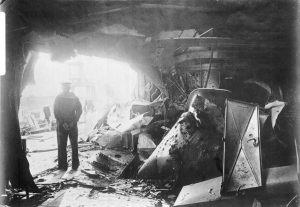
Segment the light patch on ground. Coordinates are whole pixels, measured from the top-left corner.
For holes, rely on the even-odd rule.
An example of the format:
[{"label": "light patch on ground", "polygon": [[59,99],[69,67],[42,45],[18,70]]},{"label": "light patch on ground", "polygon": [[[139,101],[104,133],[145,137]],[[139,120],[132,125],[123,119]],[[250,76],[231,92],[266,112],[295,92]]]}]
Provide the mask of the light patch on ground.
[{"label": "light patch on ground", "polygon": [[165,203],[163,203],[160,205],[158,200],[156,200],[134,196],[127,196],[115,194],[102,193],[98,191],[80,187],[70,188],[65,191],[57,193],[53,199],[50,199],[39,206],[52,207],[56,206],[63,207],[71,206],[74,207],[83,207],[87,206],[92,207],[92,206],[111,207],[153,207],[157,205],[162,206],[160,207],[166,206],[170,206]]}]

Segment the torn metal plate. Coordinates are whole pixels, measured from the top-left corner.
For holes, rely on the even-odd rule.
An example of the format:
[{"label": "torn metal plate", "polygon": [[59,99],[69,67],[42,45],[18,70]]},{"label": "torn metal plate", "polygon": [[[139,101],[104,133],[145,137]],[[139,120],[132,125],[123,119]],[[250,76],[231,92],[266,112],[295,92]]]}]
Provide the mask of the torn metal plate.
[{"label": "torn metal plate", "polygon": [[281,101],[277,101],[276,99],[276,101],[269,103],[265,106],[265,109],[270,109],[271,111],[271,116],[272,126],[274,129],[276,122],[276,121],[279,115],[283,109],[286,105],[286,103]]},{"label": "torn metal plate", "polygon": [[261,165],[260,139],[259,124],[259,106],[243,102],[227,99],[226,102],[225,118],[224,141],[223,173],[223,186],[222,193],[233,192],[256,187],[262,186]]},{"label": "torn metal plate", "polygon": [[220,200],[221,198],[220,192],[221,186],[222,176],[215,178],[201,182],[189,185],[183,187],[175,202],[174,206],[184,206],[192,204],[205,203],[209,203],[211,202]]},{"label": "torn metal plate", "polygon": [[212,179],[197,183],[189,185],[183,187],[175,202],[174,206],[179,207],[190,207],[195,206],[200,207],[222,206],[225,207],[229,206],[233,207],[248,206],[252,206],[253,198],[244,199],[233,196],[222,196],[220,193],[222,180],[221,176]]},{"label": "torn metal plate", "polygon": [[186,109],[189,110],[192,105],[197,97],[198,96],[200,96],[214,103],[218,106],[224,106],[225,99],[229,97],[231,93],[231,91],[223,89],[204,88],[199,88],[194,90],[190,93],[190,94],[187,101]]},{"label": "torn metal plate", "polygon": [[[176,200],[174,206],[178,207],[181,206],[189,206],[187,207],[196,206],[206,207],[217,206],[253,206],[253,199],[257,199],[261,201],[268,200],[268,201],[273,200],[274,196],[283,198],[283,196],[299,194],[299,187],[298,183],[296,166],[291,165],[289,166],[278,167],[265,169],[264,174],[266,175],[264,183],[265,187],[258,190],[245,192],[247,193],[243,196],[229,195],[224,195],[226,196],[220,194],[221,187],[222,177],[218,177],[208,180],[197,183],[191,184],[183,187]],[[275,200],[272,206],[274,206],[274,203],[278,205]]]}]

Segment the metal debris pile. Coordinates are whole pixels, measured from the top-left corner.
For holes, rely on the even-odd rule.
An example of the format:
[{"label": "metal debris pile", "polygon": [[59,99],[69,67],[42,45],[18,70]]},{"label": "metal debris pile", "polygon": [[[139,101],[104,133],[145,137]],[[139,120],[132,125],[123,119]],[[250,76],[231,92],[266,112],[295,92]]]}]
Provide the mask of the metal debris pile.
[{"label": "metal debris pile", "polygon": [[[293,130],[295,119],[292,114],[292,106],[283,101],[280,89],[272,88],[262,81],[246,80],[242,85],[243,90],[254,92],[244,94],[240,92],[217,89],[201,88],[194,91],[185,100],[185,112],[173,123],[166,125],[168,120],[163,119],[153,122],[157,117],[149,111],[143,111],[144,115],[138,115],[125,124],[119,123],[120,119],[107,116],[109,127],[120,132],[119,137],[112,136],[114,140],[119,140],[119,147],[128,148],[135,154],[135,157],[122,173],[123,178],[155,180],[172,180],[172,188],[177,188],[176,196],[181,186],[199,182],[208,181],[228,173],[228,167],[224,166],[224,159],[238,159],[236,167],[243,166],[246,172],[254,172],[254,177],[248,174],[247,184],[236,185],[245,181],[243,175],[239,175],[240,171],[233,171],[232,179],[238,179],[233,181],[226,181],[225,186],[217,192],[223,197],[222,190],[226,191],[226,186],[233,185],[233,191],[263,186],[261,172],[273,172],[271,167],[278,167],[295,163],[293,136],[288,131]],[[233,127],[241,134],[245,133],[246,139],[252,140],[242,145],[245,149],[240,155],[234,146],[234,142],[227,143],[228,150],[224,158],[224,136],[233,136],[225,134]],[[248,120],[246,111],[252,107],[256,106],[256,116],[249,121],[249,132],[245,131],[247,124],[242,120]],[[148,194],[141,190],[148,189],[147,185],[142,184],[127,191],[131,193],[137,190],[142,197]],[[242,108],[234,107],[225,113],[224,112],[231,102],[246,104]],[[157,138],[150,132],[158,128],[166,130],[161,137]],[[151,120],[146,124],[141,124],[146,116],[152,114]],[[98,138],[103,141],[107,137],[101,134]],[[249,161],[251,167],[247,169],[246,165]],[[281,129],[285,125],[289,130]],[[229,122],[232,113],[232,118],[233,122]],[[103,147],[107,147],[108,145],[99,144]],[[248,145],[254,149],[247,149]],[[217,182],[221,185],[225,181]]]},{"label": "metal debris pile", "polygon": [[[60,172],[55,169],[39,175],[35,178],[38,186],[46,186],[48,192],[56,192],[69,187],[79,187],[89,188],[105,193],[114,193],[120,195],[134,195],[151,199],[163,200],[175,206],[180,206],[192,203],[198,203],[227,198],[223,193],[229,191],[235,192],[263,185],[261,174],[267,172],[275,176],[268,177],[267,184],[275,187],[276,173],[287,171],[279,167],[294,163],[294,142],[291,132],[295,123],[291,106],[285,102],[264,83],[252,81],[245,82],[245,88],[251,85],[262,91],[258,97],[254,94],[245,96],[225,89],[216,89],[202,88],[192,91],[185,101],[184,112],[173,110],[173,105],[168,103],[167,99],[159,98],[154,102],[136,101],[125,104],[116,104],[98,121],[94,128],[80,144],[79,153],[81,166],[79,171]],[[244,133],[246,134],[243,142],[223,142],[228,137],[238,137]],[[290,174],[291,182],[294,183],[294,174]],[[191,191],[201,192],[195,196]],[[254,199],[262,200],[255,194]],[[68,157],[70,165],[70,151]],[[181,186],[185,186],[180,193]],[[240,173],[245,172],[247,176]],[[225,182],[221,177],[225,177]]]}]

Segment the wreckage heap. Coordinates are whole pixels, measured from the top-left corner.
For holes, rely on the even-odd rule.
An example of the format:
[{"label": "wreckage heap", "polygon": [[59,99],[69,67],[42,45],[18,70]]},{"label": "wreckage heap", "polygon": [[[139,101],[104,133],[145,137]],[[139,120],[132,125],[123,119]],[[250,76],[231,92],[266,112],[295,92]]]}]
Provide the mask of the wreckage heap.
[{"label": "wreckage heap", "polygon": [[[48,185],[50,181],[42,176],[35,180],[30,171],[26,151],[22,145],[18,114],[21,94],[26,85],[34,82],[34,65],[40,52],[48,52],[53,60],[62,62],[77,54],[111,58],[127,62],[139,75],[137,100],[124,104],[115,103],[83,139],[82,148],[89,147],[82,156],[86,161],[79,175],[66,175],[62,182],[63,175],[50,175],[55,169],[47,174],[58,189],[62,189],[61,184],[68,180],[68,185],[92,186],[107,192],[120,183],[124,184],[122,191],[138,192],[142,189],[147,189],[138,196],[158,196],[157,190],[173,192],[164,196],[174,201],[180,189],[184,186],[174,205],[202,204],[209,205],[208,201],[229,202],[247,197],[248,204],[264,204],[269,196],[278,198],[283,205],[297,202],[295,187],[297,183],[299,142],[297,132],[299,98],[296,79],[298,70],[294,70],[296,49],[294,30],[297,1],[186,1],[182,2],[172,1],[153,2],[149,1],[52,1],[6,0],[1,9],[6,12],[6,74],[1,77],[1,138],[0,151],[4,153],[0,158],[2,164],[0,184],[3,193],[7,187],[14,189],[23,189],[27,192],[40,193],[39,187]],[[126,191],[125,179],[141,179],[130,186]],[[31,130],[40,132],[40,124],[33,120]],[[288,189],[283,194],[278,192],[279,188]],[[159,183],[156,187],[149,182],[154,180]],[[197,195],[188,194],[196,188]],[[252,194],[257,189],[262,195]],[[22,132],[27,133],[27,128],[22,128]]]}]

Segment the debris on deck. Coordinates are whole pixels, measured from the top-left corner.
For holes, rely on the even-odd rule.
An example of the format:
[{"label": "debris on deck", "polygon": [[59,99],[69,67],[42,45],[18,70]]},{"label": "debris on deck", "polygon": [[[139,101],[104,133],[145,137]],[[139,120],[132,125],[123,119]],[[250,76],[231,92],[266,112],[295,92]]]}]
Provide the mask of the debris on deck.
[{"label": "debris on deck", "polygon": [[101,150],[96,156],[96,160],[92,162],[92,164],[96,169],[100,169],[103,172],[110,173],[110,175],[113,175],[117,177],[121,175],[123,171],[129,163],[131,163],[134,158],[134,155],[127,151],[121,151],[105,150]]},{"label": "debris on deck", "polygon": [[[162,99],[154,102],[134,101],[124,104],[116,104],[101,117],[93,129],[85,137],[83,136],[79,144],[80,168],[76,171],[58,171],[55,167],[48,171],[36,175],[36,182],[38,186],[46,188],[48,192],[52,191],[58,199],[57,192],[71,188],[89,188],[93,197],[96,193],[112,193],[122,196],[136,196],[156,200],[155,206],[162,206],[166,202],[171,205],[184,206],[191,204],[217,204],[221,203],[239,205],[254,205],[258,206],[266,201],[256,194],[250,199],[243,200],[231,195],[224,195],[224,180],[221,175],[224,168],[223,156],[229,154],[224,152],[224,130],[228,132],[234,125],[240,136],[245,129],[240,122],[250,119],[240,112],[245,111],[245,107],[231,109],[230,114],[237,120],[236,109],[241,117],[236,125],[226,119],[225,106],[229,97],[238,95],[223,89],[199,88],[192,91],[189,97],[181,97],[185,112],[177,109],[174,104]],[[266,168],[257,171],[268,173],[267,177],[252,176],[252,181],[259,178],[268,180],[268,187],[264,194],[277,192],[278,186],[290,188],[295,184],[294,174],[291,174],[292,180],[284,179],[280,185],[269,180],[281,172],[286,174],[286,168],[269,168],[291,163],[292,156],[281,156],[282,154],[292,150],[291,143],[292,138],[289,134],[285,140],[279,135],[284,118],[289,118],[289,105],[282,101],[270,99],[276,97],[266,84],[256,81],[247,81],[244,87],[257,88],[263,92],[256,99],[250,96],[240,98],[244,100],[253,100],[257,106],[256,111],[256,130],[261,139],[252,146],[261,145],[261,154],[255,158],[261,159],[261,166]],[[47,136],[29,135],[23,137],[29,140],[39,140],[43,142],[54,137],[49,134]],[[45,153],[56,150],[56,146],[48,149],[34,149],[28,150],[28,157],[34,153]],[[245,180],[234,177],[234,183],[237,184]],[[68,163],[71,164],[70,148],[68,148]],[[227,143],[226,148],[234,147],[232,143]],[[243,102],[245,106],[254,104]],[[243,187],[238,187],[239,191],[244,191]],[[177,196],[182,186],[184,186],[178,197]],[[252,121],[250,128],[254,130]],[[257,186],[266,185],[265,183],[261,183]],[[276,156],[276,161],[271,159]],[[228,156],[234,160],[234,156]],[[236,150],[231,152],[237,154]],[[246,153],[248,158],[252,158]],[[225,168],[227,174],[229,170]]]},{"label": "debris on deck", "polygon": [[213,130],[204,128],[205,129],[198,129],[197,125],[199,124],[191,112],[185,112],[164,138],[149,158],[145,162],[138,172],[138,176],[141,178],[165,178],[171,175],[180,176],[182,182],[189,182],[192,180],[206,179],[212,176],[221,174],[218,168],[218,160],[221,160],[220,155],[222,147],[221,142],[222,140],[220,135]]},{"label": "debris on deck", "polygon": [[156,145],[153,140],[151,135],[147,133],[140,133],[138,137],[137,152],[139,155],[140,160],[144,161],[144,160],[148,159],[148,157],[152,154],[156,147]]}]

